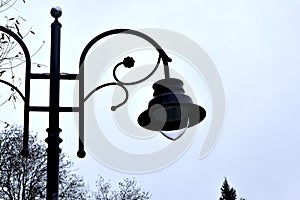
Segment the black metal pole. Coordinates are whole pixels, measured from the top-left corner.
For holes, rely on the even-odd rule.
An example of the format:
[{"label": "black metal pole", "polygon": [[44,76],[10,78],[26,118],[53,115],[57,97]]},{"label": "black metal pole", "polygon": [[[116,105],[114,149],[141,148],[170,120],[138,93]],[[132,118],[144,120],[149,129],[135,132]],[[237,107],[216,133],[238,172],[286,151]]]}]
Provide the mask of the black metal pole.
[{"label": "black metal pole", "polygon": [[59,155],[61,151],[59,145],[63,140],[58,136],[61,131],[59,127],[59,100],[60,78],[60,35],[61,25],[58,20],[61,15],[61,10],[58,8],[52,8],[51,13],[55,20],[51,25],[51,43],[50,66],[50,85],[49,108],[49,128],[47,129],[48,135],[45,141],[48,143],[47,154],[47,200],[58,200],[59,176]]}]

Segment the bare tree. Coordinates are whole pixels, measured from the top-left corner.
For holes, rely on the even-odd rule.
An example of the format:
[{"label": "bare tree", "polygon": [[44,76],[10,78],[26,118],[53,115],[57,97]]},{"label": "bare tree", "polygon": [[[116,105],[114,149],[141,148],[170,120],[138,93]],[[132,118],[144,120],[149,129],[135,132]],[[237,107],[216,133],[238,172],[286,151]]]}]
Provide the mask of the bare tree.
[{"label": "bare tree", "polygon": [[98,181],[96,183],[97,191],[93,193],[94,198],[97,200],[147,200],[151,198],[151,194],[150,193],[145,191],[139,186],[137,186],[137,181],[134,179],[126,179],[122,182],[119,182],[119,189],[117,190],[112,190],[112,187],[110,183],[105,181],[103,177],[99,177]]},{"label": "bare tree", "polygon": [[[27,200],[46,199],[46,178],[47,166],[46,164],[47,160],[45,146],[37,137],[37,135],[33,133],[30,134],[29,142],[30,146],[30,156],[26,159],[19,154],[22,147],[22,128],[17,126],[12,126],[0,132],[0,199],[15,200]],[[78,176],[72,168],[72,162],[68,160],[65,154],[61,154],[60,161],[60,176],[59,180],[60,184],[59,192],[59,197],[65,200],[86,199],[87,191],[83,179]]]}]

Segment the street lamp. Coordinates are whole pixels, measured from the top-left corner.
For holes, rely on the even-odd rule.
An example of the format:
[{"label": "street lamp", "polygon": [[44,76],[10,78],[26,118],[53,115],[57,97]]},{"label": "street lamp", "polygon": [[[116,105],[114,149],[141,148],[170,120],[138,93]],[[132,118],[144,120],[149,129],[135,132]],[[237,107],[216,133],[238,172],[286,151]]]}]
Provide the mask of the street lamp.
[{"label": "street lamp", "polygon": [[[90,98],[95,92],[102,88],[113,85],[121,87],[126,92],[126,99],[121,103],[111,107],[112,111],[125,104],[128,99],[128,91],[125,86],[141,83],[145,81],[155,73],[161,61],[163,62],[165,78],[154,83],[153,86],[154,92],[153,94],[154,98],[148,103],[148,109],[141,113],[137,120],[139,125],[146,129],[154,131],[159,131],[168,138],[172,140],[176,140],[184,133],[186,129],[199,123],[206,117],[206,111],[200,106],[194,104],[191,98],[184,93],[183,84],[181,80],[174,78],[170,78],[169,68],[168,64],[171,60],[163,49],[152,38],[141,32],[135,30],[125,29],[115,29],[99,34],[88,43],[82,52],[79,63],[79,74],[65,74],[60,73],[60,35],[61,25],[58,19],[62,14],[61,8],[57,7],[51,8],[51,16],[55,19],[51,26],[51,42],[50,65],[50,73],[39,74],[35,73],[31,73],[31,64],[29,51],[20,37],[10,30],[4,27],[0,26],[0,31],[4,32],[14,38],[23,50],[25,57],[26,70],[25,77],[25,95],[22,94],[19,89],[10,83],[0,79],[0,82],[9,86],[17,92],[21,96],[24,101],[24,125],[23,148],[21,154],[27,158],[29,155],[28,141],[29,119],[29,111],[45,112],[49,112],[49,128],[47,128],[48,136],[45,141],[48,143],[47,154],[47,200],[53,200],[58,199],[58,190],[59,154],[61,150],[58,145],[63,141],[59,136],[61,130],[59,127],[59,112],[79,112],[79,149],[77,153],[78,157],[83,158],[86,154],[84,148],[84,102]],[[156,65],[149,75],[137,81],[128,83],[120,81],[116,75],[116,70],[121,66],[128,68],[134,67],[134,58],[127,57],[121,62],[116,65],[113,70],[113,75],[115,82],[106,83],[95,88],[85,96],[84,93],[84,62],[88,52],[94,44],[103,38],[117,34],[128,34],[137,36],[147,41],[152,44],[159,54],[158,60]],[[59,98],[60,80],[74,80],[79,81],[79,107],[63,107],[59,106]],[[50,85],[49,106],[32,106],[29,104],[30,96],[30,82],[34,79],[46,79],[50,80]]]}]

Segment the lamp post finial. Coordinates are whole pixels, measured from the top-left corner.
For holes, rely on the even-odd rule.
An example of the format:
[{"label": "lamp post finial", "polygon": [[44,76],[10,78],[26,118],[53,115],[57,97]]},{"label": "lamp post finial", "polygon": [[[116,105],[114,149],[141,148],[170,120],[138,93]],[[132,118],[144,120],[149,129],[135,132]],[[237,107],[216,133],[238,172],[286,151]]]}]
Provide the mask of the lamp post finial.
[{"label": "lamp post finial", "polygon": [[50,12],[52,17],[56,19],[60,17],[61,17],[62,13],[62,9],[60,7],[56,6],[52,8]]}]

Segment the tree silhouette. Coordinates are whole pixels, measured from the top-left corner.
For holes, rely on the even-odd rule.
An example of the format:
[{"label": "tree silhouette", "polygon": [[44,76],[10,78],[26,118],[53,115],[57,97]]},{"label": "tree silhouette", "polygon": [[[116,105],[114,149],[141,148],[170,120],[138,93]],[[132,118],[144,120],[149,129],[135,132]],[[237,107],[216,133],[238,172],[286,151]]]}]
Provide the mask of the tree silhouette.
[{"label": "tree silhouette", "polygon": [[[0,199],[11,200],[28,200],[45,199],[46,197],[47,160],[45,144],[37,138],[37,134],[31,132],[29,137],[30,155],[27,159],[20,155],[20,151],[22,148],[22,141],[23,131],[22,127],[16,126],[11,126],[0,132]],[[88,191],[82,178],[77,175],[72,168],[73,163],[67,159],[66,155],[62,153],[60,159],[59,184],[59,198],[65,200],[93,200],[148,200],[152,196],[138,185],[135,179],[126,179],[122,182],[119,183],[119,190],[112,190],[111,184],[105,181],[103,177],[100,177],[96,183],[97,188],[96,192]]]},{"label": "tree silhouette", "polygon": [[[0,199],[11,200],[25,200],[46,199],[46,178],[47,166],[46,164],[47,160],[45,147],[43,143],[37,139],[37,135],[31,132],[29,140],[30,148],[30,154],[29,158],[25,158],[20,155],[20,151],[22,148],[22,139],[23,131],[21,127],[16,126],[12,126],[0,132]],[[61,154],[60,161],[60,174],[59,183],[60,181],[59,195],[60,199],[68,200],[79,199],[81,200],[86,198],[87,191],[84,184],[83,179],[78,176],[72,169],[72,162],[68,160],[65,154]]]},{"label": "tree silhouette", "polygon": [[[219,200],[236,200],[237,198],[236,190],[229,185],[227,180],[225,176],[225,179],[221,188],[221,198],[220,196]],[[239,199],[241,200],[245,200],[247,199],[241,198]]]},{"label": "tree silhouette", "polygon": [[96,182],[97,190],[97,191],[93,193],[93,197],[97,200],[147,200],[151,198],[151,196],[149,192],[144,191],[141,187],[137,186],[137,183],[135,179],[125,179],[124,182],[119,182],[119,189],[117,190],[112,190],[111,188],[111,184],[108,182],[104,181],[104,177],[99,177],[98,181]]}]

